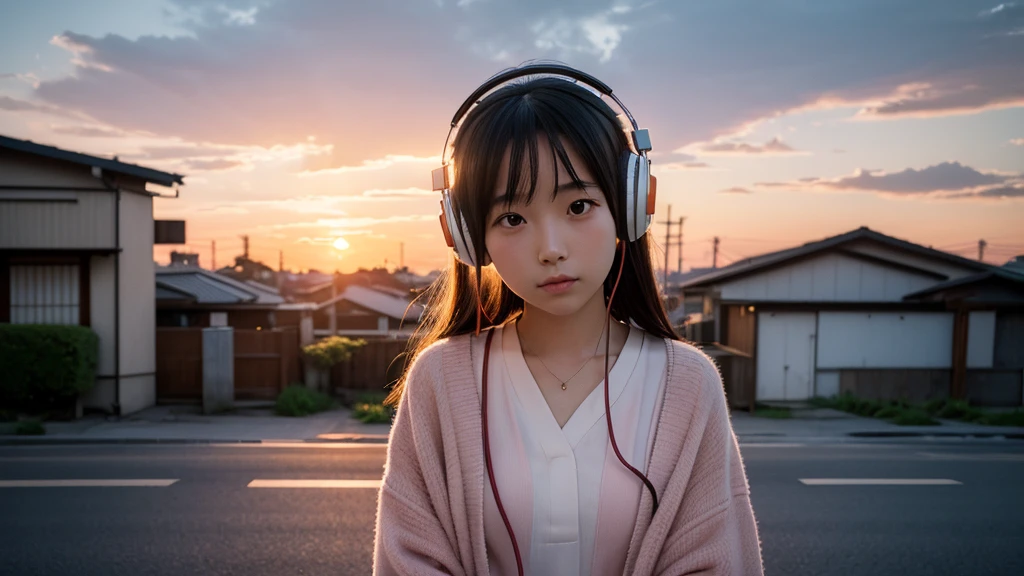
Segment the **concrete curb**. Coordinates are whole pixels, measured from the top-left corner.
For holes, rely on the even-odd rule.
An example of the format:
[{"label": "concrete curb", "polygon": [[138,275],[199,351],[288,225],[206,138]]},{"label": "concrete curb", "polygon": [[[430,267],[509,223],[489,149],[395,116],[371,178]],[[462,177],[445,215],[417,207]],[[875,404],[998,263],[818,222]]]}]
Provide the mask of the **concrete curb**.
[{"label": "concrete curb", "polygon": [[930,432],[908,431],[877,431],[875,432],[851,432],[846,434],[849,436],[863,438],[909,437],[949,437],[972,438],[998,438],[1012,440],[1024,440],[1024,433],[977,432]]},{"label": "concrete curb", "polygon": [[323,434],[316,438],[308,439],[264,439],[260,440],[248,439],[189,439],[167,438],[76,438],[36,436],[22,436],[0,437],[0,446],[51,445],[151,445],[155,444],[168,445],[213,444],[280,444],[285,443],[308,444],[387,444],[389,435],[335,434]]}]

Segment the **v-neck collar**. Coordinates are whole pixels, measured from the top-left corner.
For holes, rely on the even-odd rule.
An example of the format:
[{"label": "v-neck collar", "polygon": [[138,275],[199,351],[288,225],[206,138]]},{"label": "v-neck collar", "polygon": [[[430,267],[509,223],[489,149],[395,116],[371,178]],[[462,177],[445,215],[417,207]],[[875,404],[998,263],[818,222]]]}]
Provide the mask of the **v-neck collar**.
[{"label": "v-neck collar", "polygon": [[[531,424],[543,433],[538,434],[546,453],[552,457],[569,455],[564,451],[573,449],[598,420],[605,418],[604,401],[604,383],[603,379],[591,392],[569,418],[563,428],[559,426],[553,414],[524,358],[515,322],[510,322],[503,327],[502,348],[513,389],[528,412]],[[615,362],[609,369],[609,404],[613,406],[624,389],[639,359],[643,341],[643,331],[627,324],[629,332],[625,343]],[[558,439],[563,442],[551,442]]]}]

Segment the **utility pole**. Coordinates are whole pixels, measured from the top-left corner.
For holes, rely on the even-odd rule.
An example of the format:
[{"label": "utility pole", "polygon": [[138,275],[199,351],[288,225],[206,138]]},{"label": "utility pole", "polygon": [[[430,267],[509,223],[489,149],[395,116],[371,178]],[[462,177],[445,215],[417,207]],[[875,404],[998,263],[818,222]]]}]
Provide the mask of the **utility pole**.
[{"label": "utility pole", "polygon": [[667,221],[664,223],[667,224],[666,234],[665,249],[664,280],[664,287],[663,292],[667,295],[668,289],[668,275],[669,255],[671,243],[671,231],[672,227],[671,212],[672,205],[668,205],[668,210]]},{"label": "utility pole", "polygon": [[284,270],[284,265],[283,250],[279,250],[279,272],[283,272]]},{"label": "utility pole", "polygon": [[404,242],[400,242],[400,264],[399,268],[402,269],[404,268]]},{"label": "utility pole", "polygon": [[683,225],[685,221],[686,217],[680,217],[678,227],[679,225],[679,229],[677,237],[678,239],[678,254],[677,273],[681,275],[682,274],[683,260]]},{"label": "utility pole", "polygon": [[978,260],[983,262],[984,258],[984,251],[987,246],[987,242],[982,238],[978,243]]},{"label": "utility pole", "polygon": [[211,266],[213,271],[216,271],[217,267],[216,266],[216,240],[211,240]]},{"label": "utility pole", "polygon": [[244,249],[243,250],[243,258],[248,260],[249,256],[249,236],[247,235],[240,236],[243,240]]},{"label": "utility pole", "polygon": [[717,268],[717,259],[719,247],[720,240],[718,236],[714,237],[713,261],[713,268]]},{"label": "utility pole", "polygon": [[[671,204],[668,208],[667,221],[658,222],[667,226],[665,243],[664,247],[665,251],[665,258],[663,271],[664,277],[664,290],[667,294],[669,281],[669,262],[670,252],[673,247],[678,247],[679,250],[677,264],[677,272],[682,273],[683,256],[682,251],[683,246],[682,233],[683,223],[687,217],[679,217],[678,221],[673,221],[671,217]],[[679,226],[678,233],[673,234],[673,226]]]}]

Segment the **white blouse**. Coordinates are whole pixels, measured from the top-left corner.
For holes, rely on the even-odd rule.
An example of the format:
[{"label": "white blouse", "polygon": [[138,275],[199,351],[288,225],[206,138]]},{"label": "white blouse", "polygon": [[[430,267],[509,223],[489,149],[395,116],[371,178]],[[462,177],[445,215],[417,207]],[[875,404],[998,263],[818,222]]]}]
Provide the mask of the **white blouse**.
[{"label": "white blouse", "polygon": [[[644,484],[618,460],[610,444],[605,416],[603,381],[590,393],[562,428],[558,425],[523,356],[514,321],[494,329],[489,361],[488,412],[492,464],[503,506],[514,531],[526,574],[622,574]],[[645,472],[653,445],[653,433],[665,382],[666,351],[663,340],[631,325],[627,341],[609,373],[609,398],[616,441],[623,458],[638,470]],[[510,537],[502,520],[485,469],[484,490],[484,531],[491,575],[513,575],[518,572]],[[474,339],[473,357],[478,390],[481,386],[485,336]]]}]

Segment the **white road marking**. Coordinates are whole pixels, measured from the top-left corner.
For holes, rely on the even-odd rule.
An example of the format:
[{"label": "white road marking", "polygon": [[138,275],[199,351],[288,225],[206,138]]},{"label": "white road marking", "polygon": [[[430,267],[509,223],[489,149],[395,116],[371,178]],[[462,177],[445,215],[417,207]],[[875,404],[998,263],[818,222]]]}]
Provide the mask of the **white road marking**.
[{"label": "white road marking", "polygon": [[6,480],[0,481],[0,488],[60,487],[167,487],[179,481],[178,479],[64,479],[60,480]]},{"label": "white road marking", "polygon": [[321,488],[349,489],[351,488],[376,489],[380,488],[381,480],[336,480],[325,479],[299,480],[277,479],[256,479],[248,484],[248,488]]},{"label": "white road marking", "polygon": [[961,485],[961,482],[949,479],[908,479],[886,478],[809,478],[800,480],[804,485],[825,486],[864,485],[898,485],[902,486],[915,485]]},{"label": "white road marking", "polygon": [[988,453],[966,454],[968,453],[941,453],[919,452],[916,454],[921,457],[935,460],[958,461],[987,461],[991,462],[1004,461],[1016,462],[1017,461],[1024,461],[1024,454]]}]

